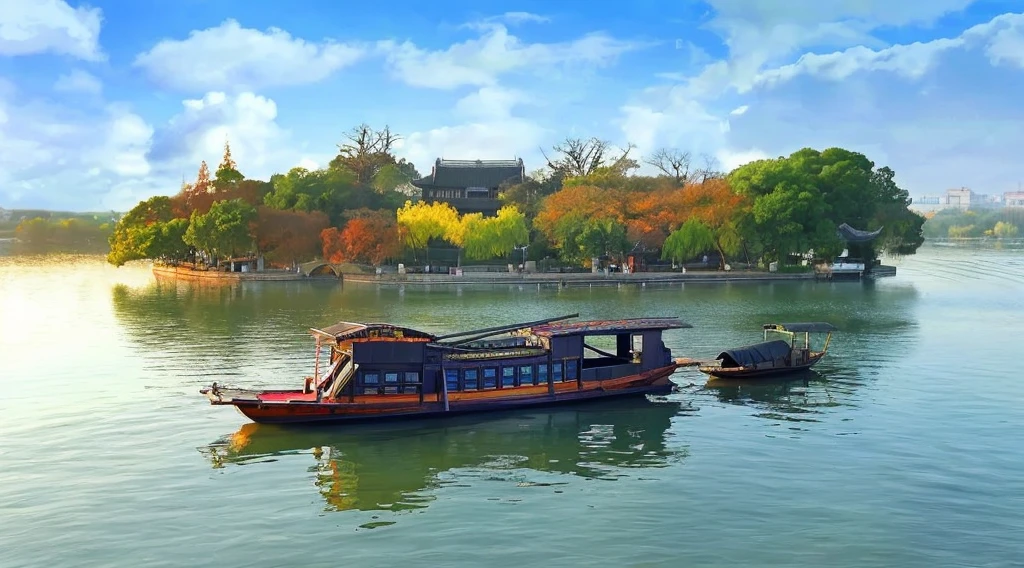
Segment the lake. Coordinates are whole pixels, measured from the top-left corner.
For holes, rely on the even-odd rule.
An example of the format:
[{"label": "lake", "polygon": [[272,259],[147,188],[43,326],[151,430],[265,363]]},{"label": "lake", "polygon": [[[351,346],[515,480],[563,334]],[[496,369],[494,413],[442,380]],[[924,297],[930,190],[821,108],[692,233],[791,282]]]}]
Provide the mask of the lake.
[{"label": "lake", "polygon": [[[537,290],[528,287],[392,288],[324,282],[254,283],[215,287],[156,281],[147,266],[109,268],[97,257],[0,257],[0,562],[1,566],[816,566],[1019,566],[1024,556],[1024,426],[1021,342],[1024,337],[1024,253],[925,246],[918,255],[895,261],[899,275],[872,283],[779,282]],[[840,328],[816,374],[795,381],[712,386],[693,368],[673,375],[679,389],[665,397],[440,420],[306,429],[256,426],[229,407],[211,407],[197,390],[213,381],[237,385],[298,387],[312,366],[313,344],[306,330],[342,320],[390,321],[441,333],[577,312],[595,318],[676,315],[695,327],[665,332],[675,357],[713,358],[720,349],[759,341],[762,322],[827,320]]]}]

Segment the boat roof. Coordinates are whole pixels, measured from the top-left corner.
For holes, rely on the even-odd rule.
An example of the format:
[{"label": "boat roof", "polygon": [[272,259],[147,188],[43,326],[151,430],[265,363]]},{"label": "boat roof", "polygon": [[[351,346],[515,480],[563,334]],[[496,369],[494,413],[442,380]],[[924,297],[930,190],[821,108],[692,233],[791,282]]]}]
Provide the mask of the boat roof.
[{"label": "boat roof", "polygon": [[745,367],[777,360],[786,357],[790,352],[790,345],[784,340],[774,340],[726,350],[721,353],[715,358],[722,361],[724,365]]},{"label": "boat roof", "polygon": [[799,333],[808,332],[814,333],[817,332],[832,332],[839,329],[827,322],[799,322],[795,323],[773,324],[764,324],[763,329],[767,330],[786,331]]},{"label": "boat roof", "polygon": [[676,329],[681,328],[689,328],[693,326],[674,317],[663,317],[661,318],[640,318],[613,320],[601,320],[570,322],[557,322],[540,325],[528,328],[536,336],[556,337],[578,335],[597,335],[636,331]]},{"label": "boat roof", "polygon": [[322,329],[311,329],[312,334],[331,337],[339,342],[351,339],[377,337],[394,337],[399,336],[407,338],[417,338],[431,340],[436,339],[433,334],[410,328],[386,323],[371,323],[340,322]]}]

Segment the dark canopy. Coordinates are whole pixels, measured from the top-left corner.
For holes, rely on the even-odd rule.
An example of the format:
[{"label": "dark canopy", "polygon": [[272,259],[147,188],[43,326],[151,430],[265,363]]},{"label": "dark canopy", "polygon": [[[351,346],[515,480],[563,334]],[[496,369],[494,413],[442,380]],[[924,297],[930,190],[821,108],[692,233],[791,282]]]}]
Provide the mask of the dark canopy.
[{"label": "dark canopy", "polygon": [[770,330],[787,331],[797,333],[802,333],[806,332],[813,333],[821,333],[837,331],[837,328],[831,324],[826,322],[799,322],[797,323],[769,324],[764,324],[763,329]]},{"label": "dark canopy", "polygon": [[785,340],[775,340],[724,351],[715,358],[722,361],[721,366],[725,368],[742,367],[784,359],[790,355],[790,345]]},{"label": "dark canopy", "polygon": [[883,228],[880,228],[875,231],[865,231],[852,228],[849,224],[844,223],[839,226],[837,232],[841,238],[848,242],[867,242],[876,238],[881,232]]}]

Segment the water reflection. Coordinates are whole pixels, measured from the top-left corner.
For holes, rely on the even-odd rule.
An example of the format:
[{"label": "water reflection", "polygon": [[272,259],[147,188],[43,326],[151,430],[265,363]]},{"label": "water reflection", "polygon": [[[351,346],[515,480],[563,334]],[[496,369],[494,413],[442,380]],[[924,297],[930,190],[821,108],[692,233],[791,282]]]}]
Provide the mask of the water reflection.
[{"label": "water reflection", "polygon": [[832,381],[813,369],[779,377],[764,379],[713,379],[708,381],[703,390],[721,402],[733,405],[752,407],[756,411],[754,416],[770,420],[796,423],[819,422],[821,415],[831,408],[850,404],[849,395],[855,386],[842,381]]},{"label": "water reflection", "polygon": [[549,409],[450,419],[334,428],[296,429],[249,423],[236,432],[200,450],[215,468],[262,465],[288,456],[309,455],[316,488],[325,502],[325,511],[400,511],[427,507],[442,487],[463,486],[474,477],[512,482],[519,486],[567,484],[539,473],[556,473],[591,479],[613,480],[637,474],[635,470],[665,467],[686,457],[687,449],[671,443],[669,428],[682,407],[678,402],[640,399],[591,403],[562,409]]}]

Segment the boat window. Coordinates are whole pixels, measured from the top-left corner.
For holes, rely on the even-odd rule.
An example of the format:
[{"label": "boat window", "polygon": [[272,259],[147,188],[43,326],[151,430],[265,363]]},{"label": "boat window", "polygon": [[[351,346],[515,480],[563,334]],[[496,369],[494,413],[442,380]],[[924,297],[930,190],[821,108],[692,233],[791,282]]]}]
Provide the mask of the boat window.
[{"label": "boat window", "polygon": [[560,382],[564,380],[563,373],[563,367],[561,362],[557,362],[552,364],[552,378],[554,382]]},{"label": "boat window", "polygon": [[465,390],[477,390],[479,386],[478,381],[478,369],[465,369],[463,378],[464,380],[464,386]]},{"label": "boat window", "polygon": [[482,389],[492,389],[497,388],[497,368],[493,367],[487,367],[483,369]]},{"label": "boat window", "polygon": [[415,371],[405,373],[404,382],[407,384],[418,384],[420,381],[420,377],[419,372]]},{"label": "boat window", "polygon": [[578,360],[567,360],[565,363],[566,380],[576,380],[578,377]]},{"label": "boat window", "polygon": [[459,390],[459,382],[458,371],[455,369],[446,369],[445,372],[446,388],[448,392],[455,392]]},{"label": "boat window", "polygon": [[548,381],[548,376],[549,366],[546,364],[539,364],[537,367],[537,384],[546,384]]},{"label": "boat window", "polygon": [[519,367],[520,385],[527,385],[534,384],[533,367],[532,365],[528,365]]},{"label": "boat window", "polygon": [[379,388],[377,387],[364,387],[362,393],[368,395],[374,395],[379,394]]},{"label": "boat window", "polygon": [[376,372],[364,372],[363,375],[363,383],[366,385],[375,385],[379,384],[379,374]]},{"label": "boat window", "polygon": [[384,389],[384,394],[398,394],[399,392],[399,387],[397,386],[385,386]]},{"label": "boat window", "polygon": [[502,387],[515,387],[515,367],[502,367]]},{"label": "boat window", "polygon": [[399,373],[395,372],[386,372],[384,380],[385,383],[399,383]]}]

